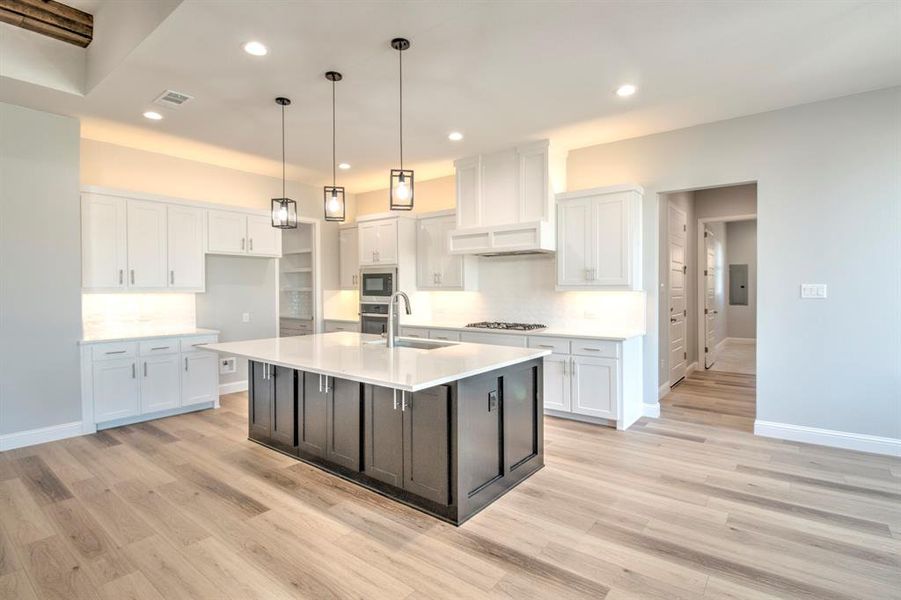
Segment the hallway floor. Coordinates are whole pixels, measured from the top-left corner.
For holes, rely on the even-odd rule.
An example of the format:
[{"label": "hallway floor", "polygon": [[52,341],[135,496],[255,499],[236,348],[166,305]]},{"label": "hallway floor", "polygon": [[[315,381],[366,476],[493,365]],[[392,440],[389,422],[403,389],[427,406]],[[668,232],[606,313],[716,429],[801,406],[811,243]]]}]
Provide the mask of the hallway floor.
[{"label": "hallway floor", "polygon": [[708,371],[735,373],[750,375],[756,375],[756,339],[741,339],[727,338],[721,347],[715,363]]}]

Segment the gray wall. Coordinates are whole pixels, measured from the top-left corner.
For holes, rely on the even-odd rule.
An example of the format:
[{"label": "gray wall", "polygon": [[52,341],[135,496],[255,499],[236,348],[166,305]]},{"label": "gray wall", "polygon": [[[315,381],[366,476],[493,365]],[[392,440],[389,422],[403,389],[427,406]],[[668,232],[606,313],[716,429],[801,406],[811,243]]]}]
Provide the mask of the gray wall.
[{"label": "gray wall", "polygon": [[[897,87],[649,136],[570,151],[567,162],[567,185],[572,190],[630,181],[645,187],[645,286],[649,300],[645,363],[645,402],[656,401],[658,381],[658,193],[753,181],[758,183],[758,335],[757,418],[765,421],[901,439],[901,198],[901,88]],[[828,283],[827,300],[800,300],[800,283]]]},{"label": "gray wall", "polygon": [[[206,255],[206,292],[196,294],[196,318],[198,327],[221,330],[220,341],[236,341],[259,338],[277,337],[278,319],[276,313],[276,259]],[[247,380],[247,360],[238,359],[238,372],[220,376],[220,383],[231,383]],[[242,322],[242,314],[246,312],[250,313],[251,319],[249,323]]]},{"label": "gray wall", "polygon": [[[748,264],[748,305],[734,305],[728,304],[728,295],[726,312],[727,318],[727,336],[735,338],[756,338],[757,242],[757,225],[756,220],[730,222],[726,224],[727,236],[727,243],[726,256],[729,264]],[[729,285],[727,264],[726,272],[727,276],[726,288],[728,293]]]},{"label": "gray wall", "polygon": [[757,183],[728,186],[696,190],[693,194],[697,219],[704,218],[730,217],[743,215],[756,214],[757,210]]},{"label": "gray wall", "polygon": [[0,103],[0,435],[72,422],[81,420],[79,349],[77,343],[81,336],[79,157],[79,122],[74,119]]}]

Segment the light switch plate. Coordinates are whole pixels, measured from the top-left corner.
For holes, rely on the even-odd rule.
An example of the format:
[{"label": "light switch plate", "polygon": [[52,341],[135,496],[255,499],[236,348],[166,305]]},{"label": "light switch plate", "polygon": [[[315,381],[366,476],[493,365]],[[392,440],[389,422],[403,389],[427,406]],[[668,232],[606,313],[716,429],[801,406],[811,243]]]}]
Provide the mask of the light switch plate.
[{"label": "light switch plate", "polygon": [[244,312],[246,313],[242,313],[242,322],[247,323],[249,323],[251,319],[250,317],[250,313],[248,312]]},{"label": "light switch plate", "polygon": [[801,298],[808,299],[823,299],[827,298],[827,284],[801,284]]}]

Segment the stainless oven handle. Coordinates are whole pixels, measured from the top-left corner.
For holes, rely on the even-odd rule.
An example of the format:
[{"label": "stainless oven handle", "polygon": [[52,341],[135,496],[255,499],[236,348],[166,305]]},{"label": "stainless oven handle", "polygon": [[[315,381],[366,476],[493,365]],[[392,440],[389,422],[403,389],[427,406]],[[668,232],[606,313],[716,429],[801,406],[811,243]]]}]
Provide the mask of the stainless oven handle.
[{"label": "stainless oven handle", "polygon": [[369,313],[360,313],[360,316],[365,317],[372,317],[388,319],[388,314]]}]

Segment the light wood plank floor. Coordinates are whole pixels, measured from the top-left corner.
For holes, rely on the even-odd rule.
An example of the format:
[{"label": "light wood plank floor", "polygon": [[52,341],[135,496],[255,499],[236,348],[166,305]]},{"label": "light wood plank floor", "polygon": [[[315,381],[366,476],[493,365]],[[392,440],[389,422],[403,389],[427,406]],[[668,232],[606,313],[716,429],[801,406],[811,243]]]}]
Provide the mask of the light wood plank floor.
[{"label": "light wood plank floor", "polygon": [[756,340],[750,339],[726,339],[719,351],[715,362],[709,370],[716,371],[756,375]]},{"label": "light wood plank floor", "polygon": [[901,460],[752,437],[745,430],[747,397],[753,396],[753,377],[719,374],[693,377],[665,403],[661,420],[642,420],[628,433],[550,418],[546,422],[547,467],[459,529],[246,441],[246,396],[224,396],[223,408],[0,454],[0,598],[108,599],[389,598],[901,598]]}]

